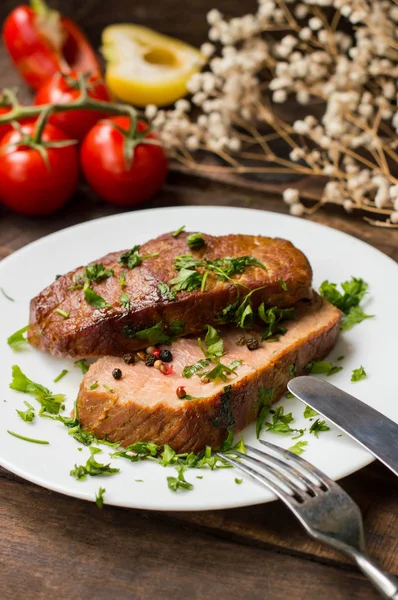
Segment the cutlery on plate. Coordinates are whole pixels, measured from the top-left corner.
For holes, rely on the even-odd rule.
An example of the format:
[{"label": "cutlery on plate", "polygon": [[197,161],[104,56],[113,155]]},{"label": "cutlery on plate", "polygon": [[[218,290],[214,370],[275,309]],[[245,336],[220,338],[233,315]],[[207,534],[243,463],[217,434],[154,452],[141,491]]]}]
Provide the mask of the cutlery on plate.
[{"label": "cutlery on plate", "polygon": [[291,380],[288,384],[289,391],[357,441],[390,469],[398,476],[398,424],[353,396],[323,380],[308,376],[301,376]]},{"label": "cutlery on plate", "polygon": [[216,454],[224,460],[272,490],[295,515],[309,535],[353,559],[361,570],[383,596],[394,600],[398,600],[398,580],[383,571],[366,553],[362,517],[358,506],[340,486],[315,467],[297,455],[263,440],[258,440],[265,448],[264,452],[250,446],[246,446],[248,454],[236,451],[237,459],[220,452]]}]

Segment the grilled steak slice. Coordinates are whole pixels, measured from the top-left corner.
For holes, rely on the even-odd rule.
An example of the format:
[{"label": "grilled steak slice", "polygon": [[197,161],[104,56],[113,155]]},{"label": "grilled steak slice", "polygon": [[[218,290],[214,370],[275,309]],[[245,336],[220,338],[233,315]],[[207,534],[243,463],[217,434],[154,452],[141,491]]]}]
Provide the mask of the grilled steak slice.
[{"label": "grilled steak slice", "polygon": [[[235,358],[243,361],[236,371],[237,377],[230,376],[225,383],[219,379],[203,384],[198,376],[187,379],[182,377],[183,368],[194,363],[203,357],[196,339],[182,337],[171,345],[174,369],[170,375],[164,375],[155,368],[146,366],[144,362],[139,361],[130,366],[118,357],[103,357],[92,365],[82,381],[77,402],[78,416],[83,427],[98,437],[120,442],[124,446],[140,441],[151,441],[160,445],[168,444],[178,452],[200,451],[207,445],[218,449],[226,438],[228,428],[232,428],[234,432],[239,432],[256,419],[259,409],[259,387],[274,389],[272,401],[277,401],[285,391],[287,383],[291,377],[291,366],[295,364],[295,374],[301,374],[308,362],[323,358],[333,347],[339,331],[340,311],[326,301],[316,296],[313,302],[297,310],[298,319],[287,324],[288,332],[276,343],[262,343],[255,352],[236,344],[237,338],[242,336],[242,329],[226,327],[221,330],[226,354],[222,359],[223,364],[230,364]],[[177,397],[176,390],[180,386],[185,386],[186,393],[196,399],[182,400]],[[115,368],[121,369],[122,375],[118,381],[111,375]]]},{"label": "grilled steak slice", "polygon": [[[75,357],[84,356],[122,355],[127,352],[145,347],[155,340],[153,336],[139,337],[138,332],[156,326],[159,338],[169,333],[174,337],[202,331],[203,323],[214,323],[219,313],[234,301],[239,293],[241,298],[256,288],[263,288],[252,295],[251,300],[254,308],[264,301],[267,306],[287,307],[302,299],[311,298],[312,271],[306,257],[288,241],[258,236],[232,235],[217,237],[204,235],[205,247],[191,251],[186,242],[187,234],[182,233],[176,238],[167,233],[141,247],[140,255],[157,254],[152,258],[144,259],[140,265],[131,269],[118,262],[123,252],[108,254],[97,262],[114,271],[113,275],[91,283],[91,288],[108,304],[103,308],[97,308],[85,300],[84,291],[76,288],[76,281],[80,284],[84,271],[82,267],[59,278],[31,301],[29,339],[31,344],[54,355]],[[220,281],[212,271],[207,277],[205,291],[179,291],[174,299],[168,299],[158,286],[160,282],[167,283],[179,274],[173,264],[176,256],[191,254],[197,259],[205,258],[212,260],[228,257],[252,256],[265,264],[266,270],[258,266],[248,266],[228,280]],[[120,300],[122,291],[129,298],[129,305]],[[120,285],[121,274],[125,277],[125,286]]]}]

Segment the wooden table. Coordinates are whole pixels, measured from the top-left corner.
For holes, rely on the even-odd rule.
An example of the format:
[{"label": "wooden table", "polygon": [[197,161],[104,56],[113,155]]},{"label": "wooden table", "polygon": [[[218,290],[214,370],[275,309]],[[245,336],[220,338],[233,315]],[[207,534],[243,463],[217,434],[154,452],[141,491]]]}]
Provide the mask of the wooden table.
[{"label": "wooden table", "polygon": [[[333,552],[306,537],[288,511],[278,502],[249,508],[201,513],[156,513],[106,507],[101,511],[92,504],[53,493],[24,481],[0,468],[0,598],[6,600],[53,599],[66,600],[87,598],[125,600],[131,598],[160,600],[223,599],[318,600],[325,591],[333,593],[334,600],[371,600],[379,597],[353,566]],[[214,4],[209,0],[190,0],[181,12],[181,1],[163,0],[158,11],[156,0],[132,3],[126,0],[70,2],[53,2],[80,21],[94,41],[98,42],[101,28],[110,21],[129,20],[147,24],[197,43],[204,38],[204,13]],[[398,575],[398,481],[388,470],[379,464],[373,464],[341,482],[362,509],[370,554],[387,570]],[[287,212],[279,196],[172,173],[164,189],[148,206],[219,205],[246,206],[279,212]],[[0,260],[35,239],[73,224],[114,213],[114,208],[102,203],[83,186],[75,199],[62,212],[46,220],[30,220],[9,212],[0,206]],[[397,232],[371,228],[358,218],[342,215],[337,209],[314,215],[312,219],[351,234],[366,241],[398,260]],[[18,84],[18,80],[3,50],[0,55],[1,86]],[[222,0],[217,5],[239,15],[239,0]],[[0,9],[0,19],[18,3],[4,0]]]}]

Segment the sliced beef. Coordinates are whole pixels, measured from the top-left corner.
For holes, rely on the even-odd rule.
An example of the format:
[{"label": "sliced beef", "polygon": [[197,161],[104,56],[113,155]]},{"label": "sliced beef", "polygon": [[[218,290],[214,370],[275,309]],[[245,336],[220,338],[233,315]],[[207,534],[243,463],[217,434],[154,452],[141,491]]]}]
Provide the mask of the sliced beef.
[{"label": "sliced beef", "polygon": [[[140,441],[151,441],[160,445],[168,444],[178,452],[200,451],[207,445],[218,449],[226,437],[229,428],[238,433],[256,419],[259,409],[259,387],[274,388],[273,401],[277,401],[285,391],[293,370],[295,374],[301,374],[309,361],[321,359],[332,349],[338,335],[341,311],[316,295],[314,301],[296,310],[298,319],[287,324],[287,333],[276,342],[270,343],[261,342],[258,349],[251,351],[245,346],[237,345],[236,340],[242,337],[242,330],[228,327],[222,329],[225,352],[221,362],[228,365],[237,358],[243,362],[236,370],[236,377],[230,375],[225,383],[219,379],[204,384],[196,374],[190,380],[182,377],[182,369],[204,357],[195,338],[185,338],[175,341],[171,347],[173,358],[173,373],[166,375],[138,360],[134,365],[128,365],[120,358],[108,356],[100,359],[90,367],[81,384],[77,404],[78,415],[83,427],[98,437],[120,442],[124,446]],[[187,394],[196,399],[190,400],[178,399],[176,391],[179,386],[184,386]],[[112,374],[115,368],[122,370],[122,377],[116,381]]]},{"label": "sliced beef", "polygon": [[[304,254],[292,245],[289,241],[258,236],[241,235],[215,236],[204,235],[205,245],[202,249],[190,251],[186,241],[187,233],[182,233],[177,238],[167,233],[141,247],[140,254],[144,255],[156,253],[156,257],[143,260],[142,264],[132,269],[118,263],[122,252],[112,253],[95,261],[114,271],[113,276],[92,282],[91,288],[110,305],[101,309],[86,302],[83,290],[75,288],[83,274],[83,267],[60,277],[31,301],[29,339],[30,343],[40,349],[55,355],[72,357],[113,355],[120,356],[127,352],[148,346],[148,341],[136,337],[136,333],[156,325],[174,335],[185,335],[202,331],[203,323],[214,323],[221,311],[235,300],[238,294],[242,298],[256,288],[263,288],[253,294],[251,300],[254,308],[262,302],[269,306],[288,307],[305,298],[311,298],[312,270]],[[190,254],[199,259],[205,257],[211,260],[228,257],[252,256],[264,263],[266,270],[258,266],[249,266],[232,278],[238,286],[230,281],[220,281],[212,272],[207,278],[205,291],[180,291],[174,300],[165,299],[158,287],[159,282],[167,283],[178,274],[174,266],[176,256]],[[130,300],[130,305],[127,309],[120,298],[122,291]],[[120,275],[124,273],[126,285],[120,286]]]}]

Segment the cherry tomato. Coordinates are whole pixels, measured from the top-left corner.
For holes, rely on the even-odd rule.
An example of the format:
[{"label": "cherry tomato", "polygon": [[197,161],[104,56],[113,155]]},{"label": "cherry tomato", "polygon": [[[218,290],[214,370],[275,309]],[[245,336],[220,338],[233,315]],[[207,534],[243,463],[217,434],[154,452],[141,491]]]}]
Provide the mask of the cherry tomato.
[{"label": "cherry tomato", "polygon": [[[53,104],[60,103],[64,104],[72,102],[79,98],[80,94],[78,83],[78,72],[73,72],[67,75],[57,73],[40,88],[35,97],[34,102],[35,105]],[[67,134],[69,138],[80,141],[99,119],[106,117],[106,113],[89,110],[72,110],[54,114],[50,117],[49,122],[55,126],[60,128]],[[101,77],[97,73],[89,77],[87,81],[87,91],[88,97],[98,100],[106,101],[110,101],[110,96]]]},{"label": "cherry tomato", "polygon": [[[84,174],[91,188],[102,198],[113,204],[124,207],[130,207],[144,202],[149,199],[163,186],[168,171],[168,161],[162,146],[138,142],[134,149],[134,154],[130,167],[126,166],[125,151],[125,136],[112,123],[124,130],[128,130],[130,125],[130,116],[120,116],[98,122],[89,132],[82,143],[81,152],[81,162]],[[141,121],[137,122],[137,133],[145,132],[147,125]],[[153,133],[147,133],[146,139],[157,139]]]},{"label": "cherry tomato", "polygon": [[84,73],[100,73],[100,66],[92,46],[80,28],[72,21],[47,7],[44,0],[35,0],[35,9],[25,5],[18,6],[8,15],[3,28],[3,37],[5,45],[19,73],[30,86],[37,89],[48,79],[56,73],[60,71],[67,73],[73,70]]},{"label": "cherry tomato", "polygon": [[[28,145],[15,146],[21,141],[21,133],[14,129],[2,138],[0,145],[0,198],[6,206],[22,214],[34,216],[51,214],[62,207],[73,194],[77,186],[78,178],[78,154],[75,144],[57,148],[49,146],[46,148],[48,164],[47,165],[40,152]],[[42,137],[44,143],[58,142],[68,140],[64,133],[50,124],[46,124]],[[24,135],[33,136],[36,129],[36,123],[25,123],[21,129]]]}]

